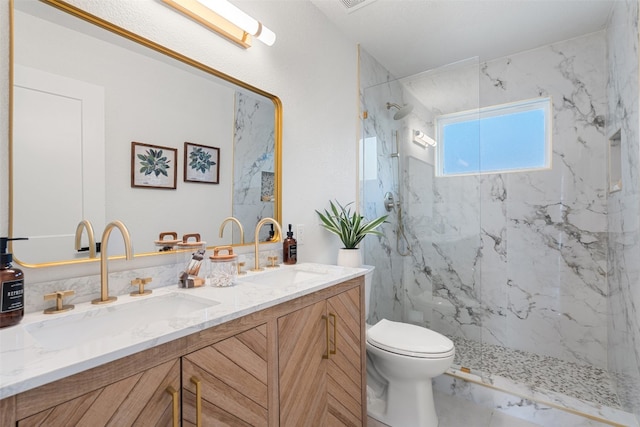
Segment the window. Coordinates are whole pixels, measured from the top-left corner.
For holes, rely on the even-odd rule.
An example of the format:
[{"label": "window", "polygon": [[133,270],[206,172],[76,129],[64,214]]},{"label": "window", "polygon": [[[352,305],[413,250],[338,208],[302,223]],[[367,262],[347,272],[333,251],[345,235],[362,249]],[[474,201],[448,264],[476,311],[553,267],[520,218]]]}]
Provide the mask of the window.
[{"label": "window", "polygon": [[531,170],[551,168],[551,98],[540,98],[519,102],[483,108],[476,110],[440,116],[436,119],[437,139],[438,176],[446,176]]}]

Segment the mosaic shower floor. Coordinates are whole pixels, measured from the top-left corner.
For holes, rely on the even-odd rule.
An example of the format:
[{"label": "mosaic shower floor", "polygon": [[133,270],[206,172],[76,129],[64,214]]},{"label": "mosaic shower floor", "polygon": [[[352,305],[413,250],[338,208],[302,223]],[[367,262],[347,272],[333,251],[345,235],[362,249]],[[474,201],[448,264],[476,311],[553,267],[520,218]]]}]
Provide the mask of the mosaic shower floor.
[{"label": "mosaic shower floor", "polygon": [[563,394],[577,399],[602,405],[612,408],[619,409],[621,405],[613,387],[613,382],[607,371],[593,366],[574,363],[548,356],[544,356],[499,346],[480,343],[462,338],[453,337],[456,350],[454,365],[470,368],[472,372],[487,373],[507,378],[515,382],[527,384],[533,388]]}]

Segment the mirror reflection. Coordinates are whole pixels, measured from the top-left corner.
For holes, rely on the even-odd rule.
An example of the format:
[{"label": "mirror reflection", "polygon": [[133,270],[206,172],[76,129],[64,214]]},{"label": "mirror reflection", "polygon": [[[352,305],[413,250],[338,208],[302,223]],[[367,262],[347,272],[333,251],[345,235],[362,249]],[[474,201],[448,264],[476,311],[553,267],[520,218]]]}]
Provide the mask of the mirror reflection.
[{"label": "mirror reflection", "polygon": [[[179,239],[188,234],[199,234],[207,246],[241,243],[239,228],[228,224],[221,239],[218,229],[226,217],[234,216],[246,230],[252,230],[262,217],[274,217],[280,221],[278,164],[280,141],[276,127],[280,101],[273,96],[230,83],[213,74],[220,74],[196,63],[187,64],[174,58],[138,44],[40,2],[16,0],[14,18],[14,68],[12,206],[12,235],[29,237],[30,241],[13,244],[14,255],[23,263],[37,264],[89,258],[89,251],[75,251],[75,230],[82,220],[90,221],[98,237],[107,222],[117,219],[125,223],[130,230],[136,254],[158,251],[167,245],[157,243],[162,233],[175,233]],[[269,228],[260,232],[261,241],[269,238]],[[253,233],[246,233],[245,244],[253,243]],[[110,248],[110,254],[123,254],[123,248]],[[88,250],[89,242],[85,234],[80,245]]]}]

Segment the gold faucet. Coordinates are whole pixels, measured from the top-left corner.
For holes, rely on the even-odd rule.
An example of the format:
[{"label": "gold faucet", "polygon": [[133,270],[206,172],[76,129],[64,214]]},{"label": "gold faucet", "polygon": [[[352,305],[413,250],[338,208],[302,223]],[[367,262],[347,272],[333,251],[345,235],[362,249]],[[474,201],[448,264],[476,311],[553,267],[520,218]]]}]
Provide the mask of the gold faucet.
[{"label": "gold faucet", "polygon": [[219,232],[219,237],[222,238],[225,225],[229,222],[235,222],[237,225],[240,231],[240,243],[244,245],[244,231],[242,226],[239,220],[234,217],[231,216],[224,219],[220,227]]},{"label": "gold faucet", "polygon": [[266,217],[259,221],[255,229],[254,243],[255,249],[254,253],[255,255],[255,266],[251,271],[261,271],[264,269],[260,267],[259,258],[259,232],[262,226],[268,223],[273,223],[277,231],[269,242],[276,242],[281,241],[282,231],[280,226],[276,220],[270,217]]},{"label": "gold faucet", "polygon": [[131,240],[129,232],[125,225],[120,221],[116,220],[109,223],[105,228],[102,236],[101,249],[101,260],[100,264],[101,276],[101,298],[92,300],[92,304],[102,304],[112,302],[118,299],[116,297],[108,295],[108,272],[107,268],[108,252],[108,241],[111,231],[115,228],[119,229],[123,237],[125,245],[126,259],[129,260],[133,259]]},{"label": "gold faucet", "polygon": [[89,245],[89,258],[96,258],[96,246],[95,242],[94,231],[90,221],[86,220],[82,220],[78,225],[75,234],[75,250],[78,251],[81,249],[81,242],[82,232],[86,229],[88,237]]}]

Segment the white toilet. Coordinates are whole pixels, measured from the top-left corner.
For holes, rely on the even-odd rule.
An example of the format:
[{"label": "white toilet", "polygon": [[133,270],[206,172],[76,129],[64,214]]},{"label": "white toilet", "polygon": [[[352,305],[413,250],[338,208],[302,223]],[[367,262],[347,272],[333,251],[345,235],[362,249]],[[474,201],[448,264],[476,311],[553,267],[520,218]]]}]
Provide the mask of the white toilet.
[{"label": "white toilet", "polygon": [[[376,404],[369,399],[368,413],[371,417],[392,427],[438,427],[438,421],[434,405],[432,389],[432,378],[442,374],[451,366],[454,358],[454,344],[450,339],[438,333],[423,327],[384,319],[373,325],[367,325],[367,371],[368,393],[376,395]],[[371,266],[365,276],[365,291],[366,315],[368,315],[370,293],[373,271]],[[386,404],[380,405],[380,400]]]}]

